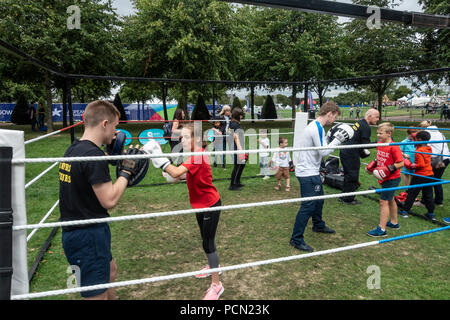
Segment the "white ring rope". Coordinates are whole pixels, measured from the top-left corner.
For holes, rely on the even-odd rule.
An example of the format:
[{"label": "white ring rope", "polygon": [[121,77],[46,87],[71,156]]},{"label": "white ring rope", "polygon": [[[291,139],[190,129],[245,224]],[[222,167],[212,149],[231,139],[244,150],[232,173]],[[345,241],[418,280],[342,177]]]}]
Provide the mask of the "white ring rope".
[{"label": "white ring rope", "polygon": [[49,171],[59,163],[57,162],[55,162],[55,163],[46,169],[37,176],[32,180],[25,185],[25,189],[26,189],[32,185],[32,184],[38,180]]},{"label": "white ring rope", "polygon": [[[58,199],[52,207],[38,224],[38,225],[42,225],[54,210],[59,203],[59,201]],[[33,235],[37,232],[38,228],[34,228],[31,233],[27,236],[27,242],[31,239]]]},{"label": "white ring rope", "polygon": [[[119,155],[111,156],[107,155],[103,156],[81,157],[64,157],[40,158],[12,159],[11,163],[14,164],[35,163],[44,162],[70,162],[93,161],[118,160],[129,159],[144,159],[151,158],[174,157],[186,156],[215,155],[223,155],[244,154],[246,153],[251,154],[263,152],[286,152],[318,150],[341,149],[364,148],[374,148],[392,145],[392,143],[371,143],[369,144],[363,144],[345,145],[333,146],[303,147],[295,148],[291,147],[285,148],[276,148],[261,150],[257,149],[247,150],[214,151],[175,153],[149,154],[127,155]],[[427,144],[438,143],[447,143],[449,140],[441,140],[437,141],[427,141]],[[393,142],[397,145],[401,145],[403,143],[397,143]]]},{"label": "white ring rope", "polygon": [[54,227],[77,226],[88,224],[103,223],[122,221],[134,220],[152,218],[167,216],[172,216],[185,214],[189,214],[205,212],[221,210],[228,210],[246,208],[251,208],[263,206],[286,204],[308,201],[337,198],[345,196],[362,195],[374,193],[377,192],[374,190],[367,190],[363,191],[358,191],[346,193],[341,193],[318,196],[307,197],[301,198],[287,199],[250,203],[223,206],[197,209],[188,209],[173,211],[139,214],[135,215],[115,217],[81,220],[74,220],[70,221],[39,224],[23,225],[13,226],[13,231],[38,228],[50,228]]},{"label": "white ring rope", "polygon": [[[100,289],[134,285],[183,278],[205,273],[204,269],[199,271],[189,272],[177,274],[147,278],[110,283],[98,285],[80,287],[74,288],[27,294],[11,296],[11,300],[17,300],[35,298],[58,295],[67,294]],[[207,271],[209,273],[227,271],[253,267],[270,264],[306,258],[323,255],[375,245],[379,244],[379,241],[373,241],[352,245],[310,253],[265,260],[241,264],[225,267],[213,268]]]}]

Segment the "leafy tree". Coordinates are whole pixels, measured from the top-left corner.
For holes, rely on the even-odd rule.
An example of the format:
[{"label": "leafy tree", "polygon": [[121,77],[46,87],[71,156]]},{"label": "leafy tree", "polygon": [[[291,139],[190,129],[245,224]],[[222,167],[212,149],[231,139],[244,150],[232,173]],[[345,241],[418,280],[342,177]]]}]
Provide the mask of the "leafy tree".
[{"label": "leafy tree", "polygon": [[211,117],[205,103],[204,99],[202,95],[199,95],[197,101],[197,102],[194,107],[191,118],[193,120],[210,120]]},{"label": "leafy tree", "polygon": [[[406,71],[410,71],[412,63],[420,54],[419,41],[417,37],[414,28],[394,23],[381,23],[381,29],[369,29],[366,24],[365,20],[356,19],[347,24],[346,29],[346,46],[351,50],[350,55],[350,62],[356,75],[361,76],[384,74]],[[368,85],[371,91],[377,93],[377,101],[378,109],[382,114],[382,99],[387,89],[394,83],[393,79],[384,78],[368,81],[362,81],[351,84],[358,88],[363,88]],[[354,0],[355,3],[365,5],[372,4],[382,7],[388,7],[392,1],[384,0],[375,0],[371,1],[363,0]]]},{"label": "leafy tree", "polygon": [[[418,69],[446,67],[450,65],[450,29],[440,29],[424,28],[419,30],[423,38],[421,45],[424,53],[420,58],[416,60]],[[446,15],[450,15],[450,3],[446,0],[417,0],[423,6],[424,12],[429,14]],[[429,79],[433,81],[435,84],[439,84],[444,78],[446,80],[447,84],[450,83],[450,77],[449,73],[444,73],[440,74],[432,74],[418,78],[423,82]]]},{"label": "leafy tree", "polygon": [[31,122],[29,114],[29,105],[24,96],[21,96],[18,100],[12,112],[11,117],[11,122],[18,125],[30,124]]},{"label": "leafy tree", "polygon": [[275,105],[271,96],[272,95],[267,95],[266,101],[265,102],[261,111],[261,118],[264,119],[277,119],[277,114]]},{"label": "leafy tree", "polygon": [[[136,14],[128,19],[123,31],[124,43],[127,49],[125,59],[132,75],[161,78],[196,79],[233,79],[233,73],[236,57],[234,30],[234,13],[229,4],[210,0],[173,0],[169,1],[163,0],[146,1],[142,0],[132,0],[136,10]],[[201,91],[198,86],[189,86],[185,84],[176,84],[171,93],[177,98],[180,107],[186,108],[190,88]]]},{"label": "leafy tree", "polygon": [[125,112],[124,107],[121,101],[121,99],[119,93],[117,93],[113,102],[113,103],[119,111],[121,115],[119,120],[127,120],[127,117]]},{"label": "leafy tree", "polygon": [[412,94],[413,91],[411,89],[404,85],[401,85],[403,86],[399,86],[396,90],[395,88],[394,95],[392,96],[392,100],[398,100],[398,99],[403,97],[404,96],[408,96],[406,95]]},{"label": "leafy tree", "polygon": [[[67,19],[71,16],[67,12],[68,7],[74,4],[73,0],[61,0],[57,1],[39,0],[34,1],[16,0],[17,1],[0,1],[0,32],[3,40],[45,63],[67,73],[105,75],[118,73],[122,65],[120,58],[116,39],[119,31],[119,20],[113,9],[111,0],[93,0],[77,3],[80,9],[81,17],[80,29],[68,29]],[[38,84],[45,89],[40,91],[47,103],[48,130],[52,130],[51,104],[56,89],[62,90],[65,84],[65,80],[33,65],[8,54],[6,64],[0,68],[0,77],[8,79],[15,83],[29,85]],[[75,99],[91,99],[109,95],[111,83],[102,81],[82,80],[72,80],[72,90]]]},{"label": "leafy tree", "polygon": [[232,110],[237,107],[242,108],[241,103],[241,102],[237,96],[234,96],[233,98],[232,107],[231,105],[231,110]]}]

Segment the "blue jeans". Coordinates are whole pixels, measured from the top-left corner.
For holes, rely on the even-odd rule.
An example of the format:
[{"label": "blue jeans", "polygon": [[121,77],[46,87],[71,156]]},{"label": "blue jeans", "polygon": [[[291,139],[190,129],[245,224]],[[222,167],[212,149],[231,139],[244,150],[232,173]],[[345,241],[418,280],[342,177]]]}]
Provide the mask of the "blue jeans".
[{"label": "blue jeans", "polygon": [[[303,234],[310,217],[312,217],[313,224],[313,228],[317,228],[320,229],[325,227],[325,223],[322,219],[322,212],[324,200],[316,200],[314,201],[307,201],[301,202],[300,208],[297,214],[291,238],[291,241],[297,244],[304,244]],[[301,177],[297,177],[300,184],[300,192],[302,198],[306,197],[319,196],[324,195],[321,178],[318,174],[317,176]]]}]

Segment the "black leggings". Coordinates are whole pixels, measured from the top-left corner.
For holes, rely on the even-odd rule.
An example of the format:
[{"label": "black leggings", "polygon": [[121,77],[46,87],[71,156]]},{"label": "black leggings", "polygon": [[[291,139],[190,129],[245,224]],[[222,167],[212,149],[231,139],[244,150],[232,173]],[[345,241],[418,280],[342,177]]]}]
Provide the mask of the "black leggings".
[{"label": "black leggings", "polygon": [[[219,220],[220,214],[220,210],[216,210],[218,211],[213,211],[201,213],[196,213],[197,222],[200,228],[201,238],[202,236],[202,242],[203,248],[206,254],[212,253],[216,251],[215,236]],[[221,206],[221,199],[217,203],[212,206],[213,207]]]}]

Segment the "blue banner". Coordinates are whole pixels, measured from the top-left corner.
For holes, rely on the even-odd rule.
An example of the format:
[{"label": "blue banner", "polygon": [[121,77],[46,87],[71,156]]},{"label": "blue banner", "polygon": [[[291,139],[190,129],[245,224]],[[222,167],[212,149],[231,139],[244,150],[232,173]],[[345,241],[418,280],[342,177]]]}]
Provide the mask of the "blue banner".
[{"label": "blue banner", "polygon": [[[123,104],[126,115],[128,120],[147,120],[151,119],[158,120],[162,118],[157,113],[163,110],[163,104]],[[0,122],[10,122],[13,109],[14,109],[16,103],[0,103]],[[88,103],[73,103],[72,105],[74,122],[82,121],[82,115]],[[57,103],[52,105],[52,114],[53,122],[63,122],[62,107],[62,103]],[[178,104],[168,104],[166,109],[176,108]],[[37,104],[34,104],[35,107],[37,111]],[[66,120],[70,120],[68,116]]]}]

